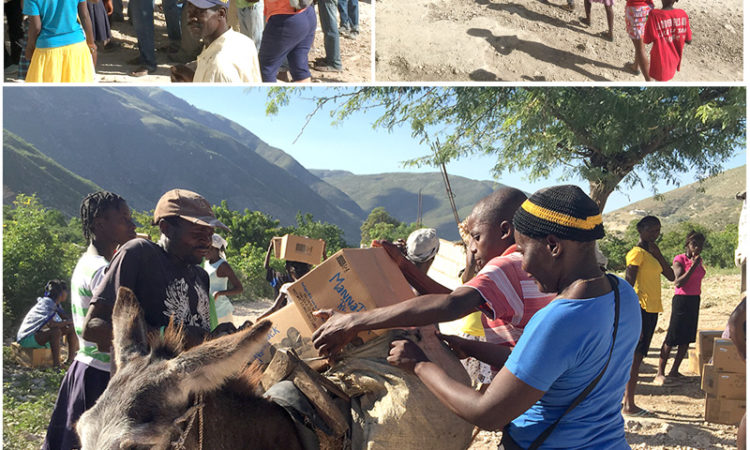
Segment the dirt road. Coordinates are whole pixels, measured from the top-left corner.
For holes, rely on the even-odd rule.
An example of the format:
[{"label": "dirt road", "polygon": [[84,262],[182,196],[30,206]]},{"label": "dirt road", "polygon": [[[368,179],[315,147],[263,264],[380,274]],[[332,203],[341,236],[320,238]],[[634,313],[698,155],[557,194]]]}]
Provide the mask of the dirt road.
[{"label": "dirt road", "polygon": [[[604,7],[599,4],[593,4],[592,25],[586,28],[578,19],[584,15],[582,0],[576,0],[575,10],[571,13],[563,9],[566,0],[467,0],[377,0],[376,5],[376,80],[381,81],[622,81],[643,82],[643,77],[634,75],[624,70],[624,63],[633,60],[633,45],[625,30],[624,1],[618,0],[615,5],[614,43],[603,39],[599,34],[607,28]],[[688,13],[693,34],[693,43],[685,48],[681,72],[675,76],[674,81],[741,81],[743,61],[743,0],[728,0],[715,5],[704,2],[681,2],[677,5]]]}]

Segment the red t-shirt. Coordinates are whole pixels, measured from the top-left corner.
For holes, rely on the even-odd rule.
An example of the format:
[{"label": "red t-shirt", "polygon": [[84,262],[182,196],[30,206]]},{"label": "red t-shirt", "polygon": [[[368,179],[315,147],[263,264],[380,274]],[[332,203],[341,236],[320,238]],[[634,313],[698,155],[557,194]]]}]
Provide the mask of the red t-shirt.
[{"label": "red t-shirt", "polygon": [[680,66],[683,48],[686,41],[692,40],[692,35],[687,14],[684,10],[678,9],[668,10],[654,9],[650,14],[646,23],[643,41],[645,44],[654,43],[651,50],[649,76],[658,81],[667,81],[673,78],[676,71],[680,70]]}]

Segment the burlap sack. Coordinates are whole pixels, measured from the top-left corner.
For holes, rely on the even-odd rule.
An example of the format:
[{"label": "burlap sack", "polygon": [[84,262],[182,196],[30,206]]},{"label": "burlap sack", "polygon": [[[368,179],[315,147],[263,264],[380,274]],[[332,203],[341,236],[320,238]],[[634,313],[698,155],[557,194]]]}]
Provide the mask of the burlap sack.
[{"label": "burlap sack", "polygon": [[362,346],[348,349],[342,360],[326,373],[327,377],[338,384],[352,399],[352,448],[373,450],[412,449],[466,449],[470,442],[473,426],[455,415],[438,400],[416,376],[386,362],[392,340],[410,338],[421,346],[429,358],[445,369],[451,377],[470,387],[471,380],[457,358],[434,335],[434,327],[426,327],[418,332],[409,332],[402,330],[391,330]]}]

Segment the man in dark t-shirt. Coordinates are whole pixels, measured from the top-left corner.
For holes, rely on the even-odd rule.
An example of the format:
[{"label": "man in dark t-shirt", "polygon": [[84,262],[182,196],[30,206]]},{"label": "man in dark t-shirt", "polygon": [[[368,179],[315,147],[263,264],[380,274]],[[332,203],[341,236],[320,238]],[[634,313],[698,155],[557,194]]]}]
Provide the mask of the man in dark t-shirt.
[{"label": "man in dark t-shirt", "polygon": [[84,323],[83,338],[97,343],[99,347],[109,349],[112,339],[111,316],[119,287],[127,287],[133,291],[143,310],[146,323],[152,329],[159,329],[167,325],[171,317],[177,325],[181,323],[186,333],[187,347],[200,343],[210,330],[209,299],[209,279],[207,273],[197,265],[207,255],[215,227],[228,228],[214,217],[210,204],[197,193],[181,189],[174,189],[164,194],[156,205],[153,222],[160,227],[161,237],[157,244],[144,239],[131,240],[116,253],[105,273],[104,277],[93,293],[91,304]]}]

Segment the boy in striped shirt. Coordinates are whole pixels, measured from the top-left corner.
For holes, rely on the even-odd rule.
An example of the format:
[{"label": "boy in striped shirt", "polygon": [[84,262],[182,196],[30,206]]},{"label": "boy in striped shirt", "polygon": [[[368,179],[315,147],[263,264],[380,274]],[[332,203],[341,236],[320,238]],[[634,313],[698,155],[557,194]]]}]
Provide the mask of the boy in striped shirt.
[{"label": "boy in striped shirt", "polygon": [[135,225],[132,220],[130,210],[124,199],[118,195],[108,192],[97,192],[88,195],[81,203],[81,218],[83,234],[89,245],[86,252],[80,258],[74,270],[71,281],[71,303],[74,326],[79,342],[79,351],[62,381],[43,447],[45,449],[64,449],[81,448],[73,426],[83,412],[92,406],[107,386],[110,375],[110,354],[99,351],[97,345],[82,338],[83,322],[88,309],[94,287],[101,278],[102,273],[114,254],[117,247],[135,237]]},{"label": "boy in striped shirt", "polygon": [[527,198],[520,190],[506,187],[500,189],[481,200],[474,208],[466,224],[472,240],[469,249],[481,270],[473,279],[448,294],[433,294],[423,295],[391,306],[350,314],[335,313],[331,310],[320,310],[315,314],[328,320],[313,334],[314,345],[323,355],[333,355],[356,336],[359,331],[399,327],[422,326],[459,319],[477,310],[484,312],[483,320],[488,341],[496,345],[444,335],[460,358],[471,356],[489,363],[494,367],[501,367],[525,325],[533,314],[552,300],[553,296],[540,293],[536,285],[520,267],[521,257],[515,250],[514,231],[511,219],[518,208]]}]

